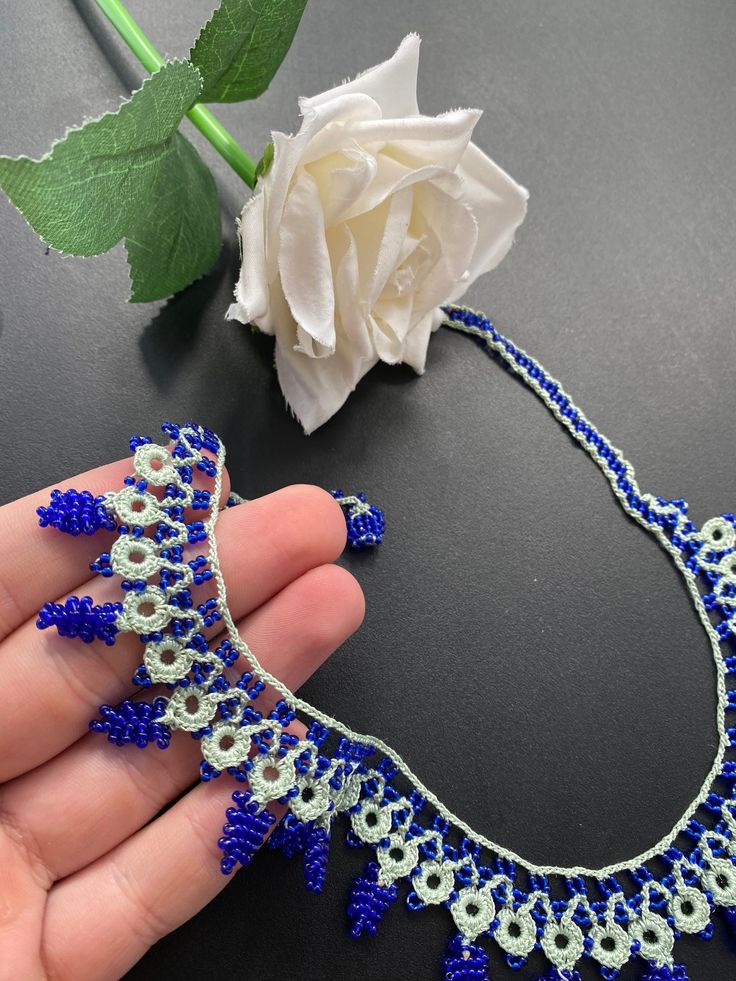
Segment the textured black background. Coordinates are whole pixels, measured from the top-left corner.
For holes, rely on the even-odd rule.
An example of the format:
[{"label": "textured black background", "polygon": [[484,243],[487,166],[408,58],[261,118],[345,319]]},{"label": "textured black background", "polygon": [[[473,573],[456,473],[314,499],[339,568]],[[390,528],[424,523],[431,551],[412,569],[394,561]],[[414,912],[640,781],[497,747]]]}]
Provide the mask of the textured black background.
[{"label": "textured black background", "polygon": [[[8,202],[2,201],[0,381],[5,449],[1,494],[7,500],[123,454],[130,432],[155,432],[162,418],[202,420],[227,439],[233,484],[250,497],[295,480],[365,490],[388,511],[388,538],[378,553],[345,560],[364,586],[369,608],[364,626],[303,690],[307,698],[363,731],[382,734],[469,823],[536,861],[601,865],[642,850],[669,829],[699,787],[714,754],[714,674],[707,646],[669,561],[618,510],[602,477],[532,397],[463,338],[442,332],[433,339],[426,376],[383,366],[371,373],[334,420],[307,439],[287,414],[271,365],[272,341],[223,320],[238,265],[233,219],[245,200],[240,182],[195,134],[221,188],[225,250],[213,273],[168,303],[128,307],[123,250],[90,261],[50,256]],[[736,6],[732,0],[534,0],[436,4],[427,0],[312,0],[286,63],[266,96],[254,105],[218,107],[217,114],[255,156],[273,129],[297,128],[296,95],[313,93],[388,56],[409,29],[424,35],[419,96],[426,113],[466,104],[485,108],[475,140],[531,191],[530,212],[509,258],[467,296],[564,383],[595,423],[633,460],[645,491],[688,498],[697,521],[733,507],[736,202]],[[397,903],[375,941],[351,942],[344,927],[345,893],[364,856],[344,849],[336,834],[327,893],[318,899],[302,889],[300,870],[276,855],[263,856],[195,919],[160,944],[129,974],[132,980],[297,977],[309,981],[436,978],[451,924],[443,909],[411,916]],[[40,155],[67,126],[119,104],[143,75],[91,2],[2,2],[2,151]],[[132,12],[164,53],[182,56],[210,9],[210,0],[129,0]],[[731,943],[722,925],[710,945],[684,940],[677,946],[693,981],[736,977]],[[495,979],[512,977],[493,949]]]}]

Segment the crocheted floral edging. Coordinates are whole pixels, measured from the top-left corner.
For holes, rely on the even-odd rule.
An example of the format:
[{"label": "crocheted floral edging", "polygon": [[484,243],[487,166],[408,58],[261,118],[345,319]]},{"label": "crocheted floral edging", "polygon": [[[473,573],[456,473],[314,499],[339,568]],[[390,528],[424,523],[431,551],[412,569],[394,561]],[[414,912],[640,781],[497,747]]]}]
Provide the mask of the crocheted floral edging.
[{"label": "crocheted floral edging", "polygon": [[[632,466],[598,433],[544,370],[473,311],[451,307],[449,325],[471,334],[523,378],[603,470],[624,510],[655,537],[680,571],[711,645],[718,675],[718,753],[700,793],[666,838],[632,860],[602,869],[539,867],[477,833],[449,811],[383,741],[356,733],[297,697],[263,669],[239,635],[230,614],[214,536],[225,453],[219,438],[202,426],[164,424],[169,449],[137,436],[131,442],[134,472],[119,490],[103,496],[54,491],[49,507],[39,509],[40,523],[75,534],[116,527],[118,539],[90,566],[97,574],[122,577],[123,601],[95,607],[89,597],[46,604],[39,614],[38,627],[55,627],[62,635],[111,644],[122,630],[138,634],[145,650],[133,681],[143,688],[159,684],[167,694],[103,707],[91,727],[117,745],[168,747],[173,731],[187,731],[201,744],[203,781],[227,774],[244,785],[234,793],[220,842],[223,873],[248,863],[265,839],[290,856],[302,853],[307,888],[319,893],[325,881],[330,836],[338,814],[348,820],[347,842],[372,850],[372,859],[349,893],[348,914],[353,936],[371,935],[404,886],[409,909],[445,905],[457,931],[449,945],[443,976],[455,981],[486,978],[490,957],[480,942],[492,937],[512,967],[522,967],[535,949],[542,952],[552,967],[550,978],[575,979],[578,962],[589,957],[608,981],[632,958],[646,962],[648,981],[685,979],[684,968],[673,963],[674,942],[682,933],[710,938],[717,907],[736,926],[736,763],[727,758],[736,736],[727,719],[736,706],[736,690],[727,690],[727,678],[736,673],[736,658],[720,651],[736,632],[736,519],[732,513],[712,519],[699,530],[687,515],[687,504],[640,493]],[[383,529],[362,498],[347,498],[338,490],[333,494],[373,522],[367,533],[380,536]],[[306,730],[294,731],[297,713],[308,722]]]}]

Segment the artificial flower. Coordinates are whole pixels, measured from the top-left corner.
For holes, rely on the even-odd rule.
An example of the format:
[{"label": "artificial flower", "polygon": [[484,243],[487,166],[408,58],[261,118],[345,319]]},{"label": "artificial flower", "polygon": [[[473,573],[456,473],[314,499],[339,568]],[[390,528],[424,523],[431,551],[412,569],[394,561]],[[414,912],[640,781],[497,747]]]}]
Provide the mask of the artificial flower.
[{"label": "artificial flower", "polygon": [[470,141],[481,111],[472,109],[454,110],[435,117],[419,113],[416,94],[420,39],[414,33],[405,38],[391,59],[316,97],[299,99],[303,123],[295,135],[273,132],[273,159],[243,210],[239,226],[243,264],[228,318],[256,325],[261,331],[275,335],[275,358],[280,384],[287,402],[308,434],[321,425],[343,405],[355,385],[379,361],[409,364],[418,374],[424,371],[430,334],[442,321],[440,304],[457,301],[480,275],[496,267],[511,247],[515,231],[524,218],[528,193]]}]

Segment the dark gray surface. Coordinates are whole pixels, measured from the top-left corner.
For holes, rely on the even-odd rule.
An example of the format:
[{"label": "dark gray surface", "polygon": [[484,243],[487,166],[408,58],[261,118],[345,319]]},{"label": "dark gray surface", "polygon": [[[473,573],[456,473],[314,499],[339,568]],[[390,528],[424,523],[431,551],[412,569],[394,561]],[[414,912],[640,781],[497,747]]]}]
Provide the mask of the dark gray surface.
[{"label": "dark gray surface", "polygon": [[[364,489],[388,511],[389,536],[379,553],[347,561],[364,586],[369,609],[363,628],[303,690],[307,698],[362,730],[383,735],[470,824],[537,861],[602,864],[646,848],[672,825],[699,787],[714,754],[714,678],[706,643],[667,559],[618,511],[603,479],[532,397],[464,339],[444,332],[433,338],[427,375],[380,367],[365,380],[336,418],[307,440],[287,414],[271,366],[272,342],[222,320],[238,265],[232,217],[244,203],[239,182],[204,144],[221,188],[226,247],[216,271],[170,303],[128,307],[123,252],[88,261],[49,255],[10,205],[2,201],[0,385],[7,446],[0,490],[4,501],[123,454],[130,432],[154,432],[163,418],[202,420],[227,439],[233,484],[250,497],[294,480]],[[475,140],[532,191],[529,216],[502,268],[475,285],[468,297],[560,379],[588,415],[634,463],[644,490],[688,498],[697,521],[734,507],[733,389],[736,227],[736,7],[732,0],[473,2],[445,5],[416,0],[312,1],[283,70],[258,104],[217,108],[217,114],[256,156],[272,128],[297,128],[296,101],[388,56],[409,29],[424,35],[419,104],[429,113],[464,104],[485,108]],[[438,978],[450,921],[444,910],[411,916],[397,903],[375,941],[352,943],[343,927],[346,887],[364,858],[335,841],[327,893],[318,899],[302,890],[300,869],[271,854],[237,877],[212,905],[139,962],[130,978],[296,977],[308,981]],[[70,125],[118,104],[142,76],[89,0],[4,2],[1,150],[39,155]],[[209,0],[130,0],[131,11],[166,54],[182,55],[209,10]],[[714,981],[736,976],[731,944],[720,919],[715,941],[678,943],[692,981]],[[494,979],[511,977],[493,948]]]}]

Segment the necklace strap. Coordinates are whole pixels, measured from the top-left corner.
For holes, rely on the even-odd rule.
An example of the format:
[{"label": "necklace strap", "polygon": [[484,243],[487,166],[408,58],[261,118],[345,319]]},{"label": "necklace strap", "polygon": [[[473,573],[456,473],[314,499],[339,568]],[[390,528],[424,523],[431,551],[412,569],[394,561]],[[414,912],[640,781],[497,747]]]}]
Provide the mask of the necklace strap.
[{"label": "necklace strap", "polygon": [[[116,708],[104,705],[91,727],[117,744],[168,746],[174,730],[188,731],[201,743],[203,780],[229,775],[245,787],[234,794],[220,841],[223,873],[248,863],[266,837],[289,854],[304,853],[307,886],[317,893],[323,888],[330,834],[337,816],[348,818],[348,843],[368,847],[374,858],[352,887],[348,909],[353,935],[371,934],[406,882],[410,909],[446,905],[458,931],[445,963],[445,977],[483,979],[488,956],[476,940],[492,936],[512,966],[521,966],[534,948],[541,948],[559,978],[571,979],[578,960],[590,956],[608,981],[635,955],[654,965],[648,981],[685,978],[681,968],[671,968],[674,941],[683,933],[709,935],[713,907],[722,907],[736,922],[736,764],[725,757],[736,740],[736,729],[726,719],[736,707],[736,687],[727,689],[727,679],[736,673],[736,658],[720,651],[736,632],[736,518],[732,513],[711,519],[700,529],[689,519],[686,503],[641,492],[632,466],[595,428],[549,374],[477,312],[447,306],[445,327],[469,334],[525,382],[602,470],[624,512],[656,538],[680,573],[710,644],[716,669],[718,749],[700,791],[670,832],[641,855],[597,869],[535,864],[472,829],[435,796],[392,748],[378,738],[358,733],[297,696],[263,668],[238,631],[231,615],[215,537],[225,452],[219,438],[201,426],[163,426],[170,450],[138,436],[132,442],[134,472],[120,489],[102,497],[53,498],[40,521],[63,531],[91,533],[98,527],[117,526],[118,540],[92,567],[95,572],[123,577],[124,601],[96,608],[86,599],[44,606],[37,625],[86,640],[112,644],[121,630],[138,633],[145,653],[134,680],[143,686],[163,682],[170,692],[151,701],[129,700]],[[335,492],[353,525],[355,545],[372,544],[383,532],[383,515],[361,499]],[[211,581],[215,595],[196,605],[190,589]],[[215,646],[205,636],[216,622],[224,628],[225,639]],[[274,801],[288,810],[275,831]],[[210,485],[206,491],[192,489],[193,472]],[[264,707],[263,691],[277,694],[273,707]],[[235,682],[225,670],[248,665]],[[190,546],[198,543],[208,552],[191,558]],[[295,732],[295,719],[307,720],[307,731]],[[203,518],[187,519],[190,509],[201,512]]]}]

